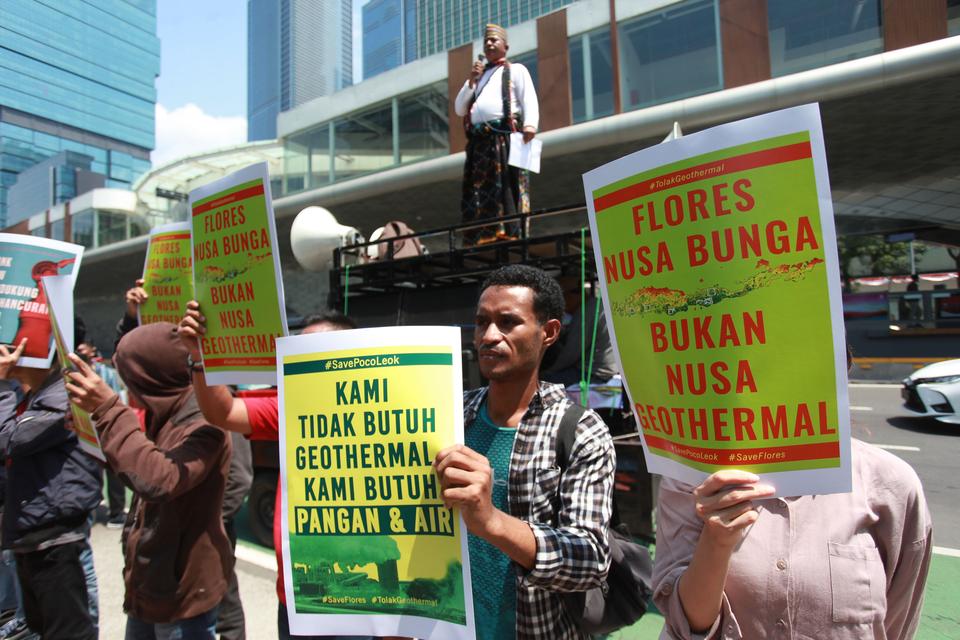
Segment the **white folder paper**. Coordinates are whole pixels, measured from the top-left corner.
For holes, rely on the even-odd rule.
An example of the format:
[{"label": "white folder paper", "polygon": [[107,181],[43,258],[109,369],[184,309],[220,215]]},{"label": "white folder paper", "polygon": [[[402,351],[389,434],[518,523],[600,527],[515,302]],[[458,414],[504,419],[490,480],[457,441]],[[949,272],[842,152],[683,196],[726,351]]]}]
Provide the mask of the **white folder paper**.
[{"label": "white folder paper", "polygon": [[540,169],[542,146],[542,141],[536,138],[527,143],[523,143],[523,134],[519,132],[510,133],[510,151],[508,161],[509,165],[539,173]]}]

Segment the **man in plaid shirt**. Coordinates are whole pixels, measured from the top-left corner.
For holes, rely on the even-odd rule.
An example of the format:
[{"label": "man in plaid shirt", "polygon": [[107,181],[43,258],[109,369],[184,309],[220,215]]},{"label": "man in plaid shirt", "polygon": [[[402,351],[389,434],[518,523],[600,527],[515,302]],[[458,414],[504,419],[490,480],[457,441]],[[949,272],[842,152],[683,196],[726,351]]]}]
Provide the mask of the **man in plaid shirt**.
[{"label": "man in plaid shirt", "polygon": [[447,507],[459,507],[468,528],[477,636],[479,640],[576,639],[587,638],[563,603],[562,593],[582,591],[603,585],[609,565],[607,534],[611,513],[615,455],[608,428],[596,414],[587,410],[579,420],[569,462],[562,473],[556,457],[556,438],[561,419],[571,404],[561,386],[539,381],[539,366],[546,349],[558,339],[564,305],[562,292],[557,282],[541,270],[512,264],[496,271],[485,280],[478,304],[474,342],[478,352],[480,369],[490,386],[464,393],[465,443],[439,451],[435,461]]}]

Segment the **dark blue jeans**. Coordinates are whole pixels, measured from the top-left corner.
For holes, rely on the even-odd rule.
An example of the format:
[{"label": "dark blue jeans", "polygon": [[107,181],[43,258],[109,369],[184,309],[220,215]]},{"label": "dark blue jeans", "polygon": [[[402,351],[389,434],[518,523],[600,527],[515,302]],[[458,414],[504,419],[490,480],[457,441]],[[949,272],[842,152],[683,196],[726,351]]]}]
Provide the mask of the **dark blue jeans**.
[{"label": "dark blue jeans", "polygon": [[128,615],[125,636],[125,640],[215,640],[216,636],[215,630],[217,619],[217,606],[212,609],[195,617],[168,623],[147,623]]}]

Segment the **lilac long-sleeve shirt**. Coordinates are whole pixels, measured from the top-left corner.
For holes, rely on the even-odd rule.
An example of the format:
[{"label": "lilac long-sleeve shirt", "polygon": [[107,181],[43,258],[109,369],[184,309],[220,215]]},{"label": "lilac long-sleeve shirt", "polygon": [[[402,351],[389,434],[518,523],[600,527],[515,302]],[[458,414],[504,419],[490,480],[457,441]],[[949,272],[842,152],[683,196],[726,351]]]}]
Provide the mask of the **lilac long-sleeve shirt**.
[{"label": "lilac long-sleeve shirt", "polygon": [[862,441],[852,440],[853,491],[846,493],[759,501],[759,517],[733,555],[725,585],[721,612],[707,634],[692,634],[680,601],[677,582],[689,564],[703,525],[694,512],[693,488],[670,480],[662,482],[659,496],[656,559],[654,571],[655,602],[667,619],[661,638],[734,640],[762,638],[820,639],[912,639],[918,625],[931,552],[931,521],[919,479],[911,467],[897,457]]}]

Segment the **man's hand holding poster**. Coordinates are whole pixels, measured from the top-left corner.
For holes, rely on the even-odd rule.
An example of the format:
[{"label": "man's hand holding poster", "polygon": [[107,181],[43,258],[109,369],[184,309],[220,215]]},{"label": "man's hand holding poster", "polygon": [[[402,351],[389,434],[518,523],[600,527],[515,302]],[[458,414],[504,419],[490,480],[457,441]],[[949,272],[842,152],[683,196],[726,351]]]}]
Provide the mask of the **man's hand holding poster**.
[{"label": "man's hand holding poster", "polygon": [[263,163],[248,167],[191,192],[193,276],[195,295],[207,320],[207,331],[200,343],[206,379],[209,384],[275,384],[275,339],[287,333],[283,289],[267,165]]},{"label": "man's hand holding poster", "polygon": [[474,632],[466,533],[458,512],[444,507],[438,478],[431,465],[438,450],[463,441],[462,391],[459,328],[390,327],[303,335],[277,340],[277,365],[283,509],[282,532],[286,595],[291,632],[300,635],[397,635],[424,638],[473,639]]},{"label": "man's hand holding poster", "polygon": [[41,279],[45,276],[66,275],[70,276],[70,291],[75,283],[83,252],[83,246],[28,235],[0,233],[0,343],[17,346],[26,337],[27,343],[18,365],[25,367],[49,368],[54,355],[53,337],[46,296],[41,285]]},{"label": "man's hand holding poster", "polygon": [[635,153],[585,174],[584,183],[606,316],[644,443],[649,470],[696,484],[716,469],[739,468],[761,474],[782,496],[849,491],[851,484],[845,345],[832,205],[818,107],[810,104],[713,128]]}]

